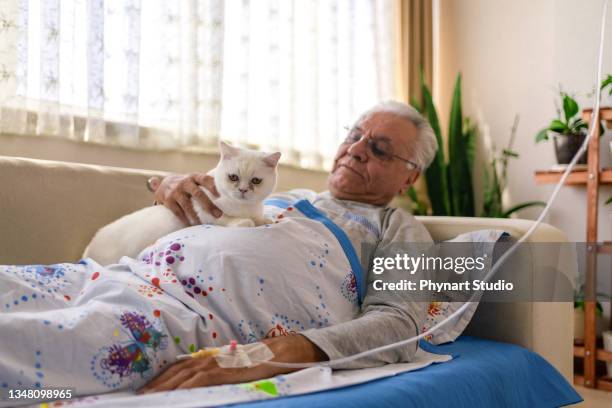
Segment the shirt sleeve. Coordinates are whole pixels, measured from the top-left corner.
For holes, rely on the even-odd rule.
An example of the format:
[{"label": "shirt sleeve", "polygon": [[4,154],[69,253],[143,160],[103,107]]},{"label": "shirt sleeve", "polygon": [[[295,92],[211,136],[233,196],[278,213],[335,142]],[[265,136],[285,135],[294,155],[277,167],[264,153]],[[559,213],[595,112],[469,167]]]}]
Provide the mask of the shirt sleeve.
[{"label": "shirt sleeve", "polygon": [[[420,301],[413,300],[410,291],[397,290],[373,290],[372,282],[384,275],[375,275],[370,268],[368,272],[368,288],[360,314],[356,319],[321,329],[311,329],[301,333],[324,351],[331,360],[352,355],[410,338],[418,334],[426,317],[428,302],[424,302],[422,292],[419,297]],[[433,244],[433,240],[424,226],[411,215],[401,210],[395,210],[389,218],[388,224],[383,231],[383,238],[379,246],[407,243],[423,243],[416,247],[427,248]],[[335,368],[360,368],[376,366],[388,363],[411,362],[417,349],[417,342],[367,356],[343,365],[333,366]],[[399,281],[408,277],[405,270],[393,270],[384,271],[385,281]],[[412,277],[419,276],[420,271],[416,271]]]}]

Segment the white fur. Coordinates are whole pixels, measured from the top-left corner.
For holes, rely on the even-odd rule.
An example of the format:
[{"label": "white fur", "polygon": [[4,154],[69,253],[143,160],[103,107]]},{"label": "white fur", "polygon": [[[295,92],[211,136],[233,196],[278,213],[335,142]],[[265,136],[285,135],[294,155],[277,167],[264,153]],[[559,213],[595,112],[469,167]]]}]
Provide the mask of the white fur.
[{"label": "white fur", "polygon": [[[204,211],[198,202],[192,198],[192,203],[196,212],[202,223],[238,227],[251,227],[268,223],[263,214],[263,201],[276,188],[277,172],[277,164],[281,153],[265,153],[233,147],[220,141],[221,158],[217,166],[207,174],[213,175],[220,197],[216,198],[205,189],[201,188],[219,209],[223,210],[223,216],[218,219]],[[157,205],[145,208],[125,216],[102,228],[97,232],[83,254],[83,258],[91,258],[103,265],[115,263],[123,256],[136,258],[141,251],[162,237],[186,227],[166,206]],[[239,180],[234,182],[229,179],[230,174],[239,176]],[[250,182],[255,177],[263,181],[257,185]]]}]

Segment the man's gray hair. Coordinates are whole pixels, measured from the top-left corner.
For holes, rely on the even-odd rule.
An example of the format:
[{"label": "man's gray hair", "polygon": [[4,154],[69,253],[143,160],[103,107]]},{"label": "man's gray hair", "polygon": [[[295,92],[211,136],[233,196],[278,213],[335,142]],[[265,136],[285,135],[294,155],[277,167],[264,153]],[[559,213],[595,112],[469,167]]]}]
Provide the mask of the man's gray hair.
[{"label": "man's gray hair", "polygon": [[356,123],[357,125],[366,120],[374,114],[382,112],[389,112],[406,119],[412,122],[418,128],[418,133],[416,138],[412,160],[418,165],[420,170],[423,171],[430,165],[434,158],[439,147],[436,137],[430,125],[415,108],[407,104],[395,101],[384,101],[376,105],[361,115]]}]

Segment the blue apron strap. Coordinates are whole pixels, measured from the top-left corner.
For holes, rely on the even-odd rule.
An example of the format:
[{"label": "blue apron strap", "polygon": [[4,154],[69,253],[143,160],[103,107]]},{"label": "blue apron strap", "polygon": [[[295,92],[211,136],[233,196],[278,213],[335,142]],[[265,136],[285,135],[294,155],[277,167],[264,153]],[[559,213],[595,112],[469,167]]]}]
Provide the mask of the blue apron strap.
[{"label": "blue apron strap", "polygon": [[320,211],[313,206],[308,200],[302,199],[293,204],[293,206],[302,212],[306,217],[320,222],[328,228],[336,238],[343,249],[348,260],[355,278],[359,304],[361,305],[366,290],[365,283],[360,262],[354,248],[345,232]]},{"label": "blue apron strap", "polygon": [[264,201],[264,205],[266,205],[278,207],[284,209],[288,208],[291,204],[289,202],[281,199],[277,199],[273,198],[272,199],[268,199]]},{"label": "blue apron strap", "polygon": [[340,244],[348,260],[355,278],[359,304],[361,305],[366,290],[361,265],[355,250],[348,237],[345,232],[321,212],[312,205],[308,200],[304,199],[298,201],[292,204],[288,201],[281,199],[272,198],[264,201],[264,205],[274,206],[279,208],[286,209],[292,205],[309,218],[320,222],[328,228],[336,238]]}]

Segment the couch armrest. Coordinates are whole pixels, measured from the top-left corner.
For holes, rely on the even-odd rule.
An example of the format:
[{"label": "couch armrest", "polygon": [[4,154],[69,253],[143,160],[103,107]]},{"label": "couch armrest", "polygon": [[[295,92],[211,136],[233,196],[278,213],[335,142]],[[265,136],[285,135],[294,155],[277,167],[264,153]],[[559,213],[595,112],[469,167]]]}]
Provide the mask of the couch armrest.
[{"label": "couch armrest", "polygon": [[[573,375],[573,302],[520,302],[504,303],[488,302],[479,306],[466,331],[466,334],[520,345],[541,355],[553,365],[571,382]],[[522,236],[534,222],[529,220],[455,217],[434,217],[418,216],[418,220],[424,223],[434,240],[444,240],[469,231],[492,228],[505,230],[515,238]],[[547,224],[541,224],[526,242],[567,242],[567,236],[560,230]],[[538,257],[547,259],[538,259],[539,265],[550,263],[555,267],[559,264],[559,255],[569,255],[556,253],[546,257],[538,251]],[[520,267],[533,267],[533,259],[520,259]],[[539,277],[533,276],[534,282]],[[568,266],[572,260],[567,261]]]}]

